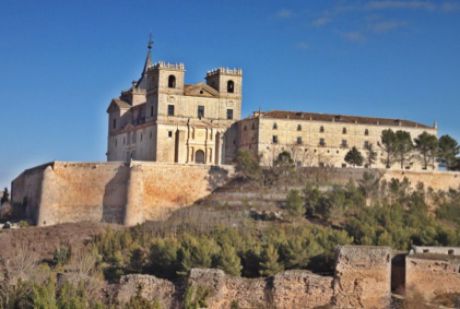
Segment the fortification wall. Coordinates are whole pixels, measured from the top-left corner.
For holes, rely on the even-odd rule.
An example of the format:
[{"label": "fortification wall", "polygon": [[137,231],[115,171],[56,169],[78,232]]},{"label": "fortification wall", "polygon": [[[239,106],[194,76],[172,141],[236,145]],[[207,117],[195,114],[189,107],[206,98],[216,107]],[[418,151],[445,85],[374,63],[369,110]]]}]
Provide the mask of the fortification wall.
[{"label": "fortification wall", "polygon": [[427,301],[431,301],[435,296],[451,293],[460,293],[460,256],[455,257],[447,255],[429,254],[416,254],[406,256],[406,293],[412,293],[416,292],[421,294]]},{"label": "fortification wall", "polygon": [[28,220],[35,222],[38,215],[41,193],[43,174],[44,169],[49,165],[45,164],[28,170],[24,172],[13,181],[12,184],[11,201],[16,213]]},{"label": "fortification wall", "polygon": [[460,188],[460,172],[451,172],[429,171],[407,171],[389,170],[385,170],[382,178],[388,181],[394,178],[401,180],[406,178],[410,181],[412,185],[416,185],[419,183],[423,183],[425,188],[431,187],[435,190],[448,190],[449,188],[456,189]]},{"label": "fortification wall", "polygon": [[[24,217],[39,225],[49,225],[68,222],[88,221],[121,223],[131,225],[150,220],[158,220],[166,218],[172,211],[201,199],[226,182],[233,173],[233,166],[188,165],[135,161],[128,164],[120,162],[92,163],[53,162],[27,170],[15,179],[12,184],[12,199],[14,208],[21,211]],[[387,170],[311,168],[301,169],[305,175],[302,179],[343,184],[351,179],[360,180],[365,172],[379,173],[386,180],[408,178],[414,186],[421,182],[428,188],[447,190],[447,188],[460,188],[460,173],[442,172],[416,172]]]},{"label": "fortification wall", "polygon": [[391,248],[387,247],[357,246],[343,246],[338,249],[338,253],[334,279],[334,289],[333,304],[339,308],[389,308],[391,297]]},{"label": "fortification wall", "polygon": [[156,299],[166,308],[181,308],[181,303],[184,299],[184,291],[187,290],[189,301],[195,302],[199,299],[205,302],[207,308],[230,308],[234,306],[241,308],[282,308],[303,309],[324,307],[341,308],[389,308],[390,300],[390,269],[391,263],[390,248],[378,247],[345,246],[338,250],[338,262],[335,276],[321,276],[305,270],[292,270],[281,272],[272,277],[260,278],[246,278],[230,276],[217,269],[191,269],[186,286],[179,289],[170,282],[147,275],[133,275],[123,276],[120,281],[117,298],[123,304],[135,295],[139,287],[142,296],[150,300]]},{"label": "fortification wall", "polygon": [[175,209],[188,205],[199,199],[204,197],[217,187],[225,183],[232,173],[232,167],[223,168],[201,165],[187,166],[172,164],[133,162],[129,165],[121,162],[99,163],[82,163],[52,162],[24,172],[12,182],[12,195],[13,205],[24,209],[28,219],[39,225],[50,225],[68,222],[90,221],[95,222],[110,222],[131,225],[150,220],[162,219]]}]

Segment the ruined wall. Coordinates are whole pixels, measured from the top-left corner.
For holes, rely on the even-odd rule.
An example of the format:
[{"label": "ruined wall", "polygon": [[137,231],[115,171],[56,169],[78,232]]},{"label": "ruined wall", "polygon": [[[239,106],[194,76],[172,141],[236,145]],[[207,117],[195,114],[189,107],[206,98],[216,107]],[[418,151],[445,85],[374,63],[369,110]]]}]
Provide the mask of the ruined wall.
[{"label": "ruined wall", "polygon": [[146,300],[159,302],[162,308],[180,308],[180,296],[177,295],[176,286],[171,281],[160,279],[150,275],[130,274],[121,277],[119,286],[117,292],[116,298],[119,303],[128,303],[130,299],[138,293]]},{"label": "ruined wall", "polygon": [[339,308],[389,308],[391,297],[391,248],[387,247],[357,246],[343,246],[338,249],[338,253],[334,279],[334,289],[333,304]]},{"label": "ruined wall", "polygon": [[435,254],[415,254],[406,256],[406,294],[416,292],[421,294],[428,302],[438,295],[450,293],[460,293],[460,256],[454,256]]},{"label": "ruined wall", "polygon": [[412,185],[416,185],[420,182],[424,184],[425,188],[429,188],[430,187],[436,190],[448,190],[449,188],[456,189],[460,189],[460,173],[458,172],[422,171],[408,171],[388,170],[384,170],[383,178],[388,181],[394,178],[401,180],[406,178],[410,181]]},{"label": "ruined wall", "polygon": [[208,308],[230,308],[232,303],[240,308],[289,308],[294,309],[313,308],[329,304],[331,300],[332,292],[332,277],[323,277],[304,270],[294,270],[282,272],[273,277],[252,279],[237,277],[226,275],[223,271],[214,269],[192,269],[188,282],[188,286],[195,289],[204,289],[210,292],[206,301]]},{"label": "ruined wall", "polygon": [[275,275],[273,279],[272,300],[276,308],[313,308],[330,304],[333,293],[333,278],[328,276],[322,276],[311,273],[307,271],[299,270],[289,270]]},{"label": "ruined wall", "polygon": [[225,183],[232,173],[232,168],[226,168],[198,165],[188,166],[169,164],[133,162],[129,165],[121,162],[99,163],[81,163],[54,162],[26,171],[13,181],[12,186],[13,193],[12,198],[15,207],[23,207],[29,215],[29,219],[39,225],[49,225],[62,223],[83,221],[123,223],[127,225],[137,224],[147,220],[163,219],[172,211],[180,207],[186,206],[207,195],[215,188]]},{"label": "ruined wall", "polygon": [[272,277],[260,278],[246,278],[230,276],[217,269],[192,269],[184,286],[174,286],[171,282],[146,275],[130,275],[122,277],[118,291],[117,299],[121,302],[126,302],[136,294],[137,287],[141,287],[141,295],[147,299],[152,300],[156,299],[166,308],[181,308],[187,292],[188,301],[195,302],[204,301],[207,308],[231,308],[236,305],[240,308],[266,308],[301,309],[316,308],[330,305],[334,308],[388,308],[391,297],[390,285],[391,277],[391,252],[389,247],[345,246],[338,249],[338,259],[335,276],[321,276],[305,270],[292,270],[281,272]]},{"label": "ruined wall", "polygon": [[327,182],[338,184],[346,184],[351,179],[357,181],[361,179],[366,172],[376,173],[381,176],[383,180],[389,181],[393,178],[401,180],[407,178],[414,187],[421,181],[426,189],[430,187],[436,190],[448,190],[449,188],[458,189],[460,188],[460,172],[430,171],[408,171],[381,169],[351,168],[331,168],[305,167],[298,170],[303,172],[308,179],[309,177],[312,181]]}]

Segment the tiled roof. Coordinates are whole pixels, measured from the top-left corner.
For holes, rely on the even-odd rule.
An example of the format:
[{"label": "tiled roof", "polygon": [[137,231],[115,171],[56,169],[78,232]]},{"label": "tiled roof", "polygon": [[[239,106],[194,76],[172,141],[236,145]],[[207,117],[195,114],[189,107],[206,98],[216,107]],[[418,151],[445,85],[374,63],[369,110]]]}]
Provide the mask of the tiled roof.
[{"label": "tiled roof", "polygon": [[381,118],[357,116],[346,115],[328,114],[304,112],[282,111],[276,110],[274,111],[264,112],[260,112],[261,118],[287,119],[304,120],[323,121],[344,123],[367,124],[372,125],[395,126],[422,128],[432,129],[434,127],[423,124],[407,120],[395,119]]},{"label": "tiled roof", "polygon": [[113,99],[112,102],[116,104],[118,107],[123,108],[131,108],[131,105],[127,102],[117,98],[118,99]]},{"label": "tiled roof", "polygon": [[109,105],[107,109],[107,112],[109,112],[114,105],[120,109],[127,109],[131,108],[131,105],[127,102],[118,98],[114,99],[113,98]]}]

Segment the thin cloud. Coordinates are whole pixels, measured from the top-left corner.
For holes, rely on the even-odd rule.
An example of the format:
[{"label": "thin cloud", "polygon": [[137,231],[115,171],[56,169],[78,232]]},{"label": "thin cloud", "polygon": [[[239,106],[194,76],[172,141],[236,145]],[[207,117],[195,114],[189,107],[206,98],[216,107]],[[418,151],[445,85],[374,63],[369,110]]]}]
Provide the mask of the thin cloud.
[{"label": "thin cloud", "polygon": [[302,50],[309,50],[310,48],[310,44],[309,44],[305,42],[299,42],[296,44],[296,48]]},{"label": "thin cloud", "polygon": [[332,22],[333,20],[333,18],[329,16],[322,16],[312,21],[312,25],[316,27],[322,27]]},{"label": "thin cloud", "polygon": [[445,2],[440,6],[440,10],[447,13],[455,12],[460,10],[460,3],[458,2]]},{"label": "thin cloud", "polygon": [[293,17],[293,11],[288,9],[282,9],[278,11],[277,11],[275,15],[277,18],[286,19]]},{"label": "thin cloud", "polygon": [[433,3],[429,1],[403,1],[387,0],[385,1],[372,1],[367,4],[367,8],[371,10],[382,10],[395,9],[418,10],[435,10],[437,6]]},{"label": "thin cloud", "polygon": [[349,42],[356,43],[360,43],[365,41],[366,39],[366,38],[363,33],[362,33],[358,31],[352,31],[348,32],[345,32],[341,34],[342,38],[347,41]]},{"label": "thin cloud", "polygon": [[408,23],[404,21],[380,21],[375,23],[370,26],[371,31],[377,33],[385,33],[399,29],[405,27]]}]

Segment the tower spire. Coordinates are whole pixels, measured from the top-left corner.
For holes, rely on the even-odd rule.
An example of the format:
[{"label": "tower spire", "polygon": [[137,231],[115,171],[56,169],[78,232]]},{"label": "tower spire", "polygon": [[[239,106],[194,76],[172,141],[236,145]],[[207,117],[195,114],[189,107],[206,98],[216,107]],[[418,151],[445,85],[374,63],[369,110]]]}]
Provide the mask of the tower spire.
[{"label": "tower spire", "polygon": [[153,43],[152,36],[152,35],[150,32],[149,37],[147,48],[150,50],[152,49],[153,45],[154,41]]},{"label": "tower spire", "polygon": [[147,54],[143,71],[143,76],[149,68],[153,66],[151,59],[151,52],[153,45],[152,35],[150,32],[149,37],[149,38],[147,46]]},{"label": "tower spire", "polygon": [[147,45],[147,52],[145,62],[141,76],[139,80],[132,86],[137,87],[146,88],[147,70],[154,66],[153,65],[151,58],[151,52],[153,45],[152,35],[150,32],[149,37],[149,39]]}]

